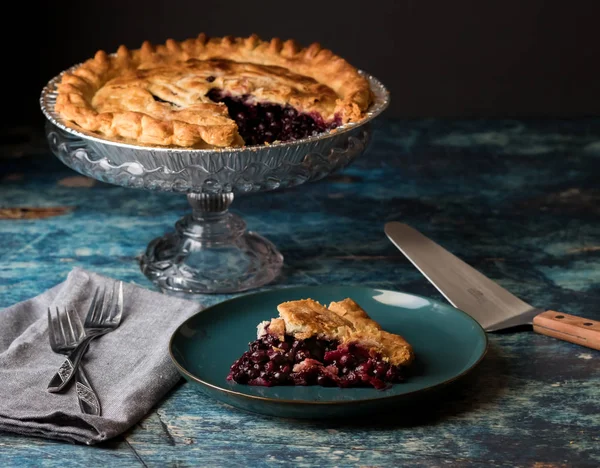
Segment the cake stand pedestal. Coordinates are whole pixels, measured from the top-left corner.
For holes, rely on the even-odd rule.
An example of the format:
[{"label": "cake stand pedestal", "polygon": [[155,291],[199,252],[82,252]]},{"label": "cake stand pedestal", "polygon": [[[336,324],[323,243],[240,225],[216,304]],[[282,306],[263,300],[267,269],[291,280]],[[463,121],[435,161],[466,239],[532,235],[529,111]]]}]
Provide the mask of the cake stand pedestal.
[{"label": "cake stand pedestal", "polygon": [[150,241],[140,261],[140,270],[164,292],[182,296],[211,293],[233,293],[263,286],[278,277],[284,260],[272,242],[247,229],[243,218],[228,211],[235,195],[286,188],[321,179],[349,164],[365,151],[372,135],[371,121],[389,105],[389,93],[381,83],[372,76],[364,74],[369,81],[374,95],[374,101],[365,118],[358,122],[345,125],[326,133],[296,141],[238,148],[191,149],[143,146],[104,139],[62,120],[55,110],[57,76],[43,88],[40,100],[41,108],[46,118],[46,135],[52,152],[65,164],[79,173],[112,184],[139,189],[178,192],[186,195],[192,212],[176,222],[175,231]]},{"label": "cake stand pedestal", "polygon": [[233,192],[216,195],[191,193],[186,196],[192,208],[192,213],[181,218],[176,224],[176,232],[153,240],[148,246],[141,260],[141,271],[164,291],[177,291],[186,294],[208,293],[215,292],[223,293],[243,291],[261,286],[270,282],[277,277],[283,264],[283,258],[274,245],[268,240],[255,233],[246,231],[246,223],[241,217],[228,211],[229,206],[233,200]]}]

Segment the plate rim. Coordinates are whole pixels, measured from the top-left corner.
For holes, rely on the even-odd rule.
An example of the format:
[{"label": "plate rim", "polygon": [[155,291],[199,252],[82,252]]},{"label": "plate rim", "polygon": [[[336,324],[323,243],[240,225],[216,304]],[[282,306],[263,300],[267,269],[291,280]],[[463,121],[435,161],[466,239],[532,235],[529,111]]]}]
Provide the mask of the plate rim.
[{"label": "plate rim", "polygon": [[[310,406],[351,405],[363,404],[374,401],[378,402],[409,398],[422,393],[438,390],[460,379],[470,373],[483,361],[489,350],[489,341],[487,333],[476,320],[464,311],[453,306],[428,297],[402,291],[367,286],[353,285],[333,285],[301,286],[295,285],[243,294],[230,298],[207,307],[189,317],[176,327],[169,340],[169,356],[179,372],[187,378],[199,384],[232,397],[244,398],[249,400],[293,406],[303,405]],[[326,289],[336,287],[348,287],[406,294],[418,298],[453,309],[470,320],[483,338],[484,348],[481,354],[473,364],[460,373],[444,381],[434,385],[405,393],[379,397],[356,400],[324,401],[293,400],[251,395],[215,385],[200,379],[182,366],[177,360],[173,352],[173,341],[182,327],[195,317],[217,306],[240,299],[247,296],[258,296],[288,289]]]}]

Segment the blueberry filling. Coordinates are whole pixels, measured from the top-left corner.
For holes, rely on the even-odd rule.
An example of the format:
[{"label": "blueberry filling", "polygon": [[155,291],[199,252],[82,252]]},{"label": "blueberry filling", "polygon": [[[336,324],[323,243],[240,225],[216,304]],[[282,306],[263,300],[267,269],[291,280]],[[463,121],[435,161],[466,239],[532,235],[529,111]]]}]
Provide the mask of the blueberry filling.
[{"label": "blueberry filling", "polygon": [[341,122],[339,118],[329,123],[325,122],[321,116],[315,113],[308,114],[299,112],[291,106],[283,106],[271,103],[261,103],[253,102],[250,95],[234,96],[229,95],[214,87],[206,95],[215,102],[222,102],[227,106],[229,114],[236,122],[240,134],[247,145],[256,145],[278,141],[291,141],[316,135],[339,126]]},{"label": "blueberry filling", "polygon": [[263,386],[286,385],[313,385],[346,387],[374,387],[378,389],[385,389],[392,383],[404,381],[401,370],[398,366],[392,365],[379,355],[374,355],[358,344],[341,345],[337,342],[314,338],[298,340],[286,335],[283,341],[268,334],[248,344],[249,348],[231,367],[227,379],[242,384]]}]

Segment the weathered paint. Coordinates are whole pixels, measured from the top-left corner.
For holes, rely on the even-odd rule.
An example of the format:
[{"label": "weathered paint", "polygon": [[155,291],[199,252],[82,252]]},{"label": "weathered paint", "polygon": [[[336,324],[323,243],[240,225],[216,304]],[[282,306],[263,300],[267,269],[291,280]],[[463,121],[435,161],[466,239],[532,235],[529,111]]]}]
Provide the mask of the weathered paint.
[{"label": "weathered paint", "polygon": [[[322,181],[283,191],[238,197],[232,208],[243,216],[251,228],[273,240],[285,256],[286,266],[279,285],[358,284],[400,290],[443,300],[441,296],[389,242],[382,231],[385,221],[406,221],[532,304],[600,320],[600,120],[496,121],[382,121],[378,123],[370,150],[349,168]],[[93,448],[2,433],[0,451],[3,466],[281,466],[598,466],[600,462],[600,353],[524,330],[490,335],[490,352],[477,371],[436,404],[372,421],[340,422],[291,421],[248,414],[215,402],[181,381],[151,413],[122,436]],[[75,265],[154,289],[137,267],[137,258],[150,240],[173,228],[174,221],[189,210],[184,196],[115,187],[102,183],[84,184],[51,154],[36,147],[23,156],[2,160],[0,208],[72,206],[62,215],[40,219],[0,219],[0,308],[37,294],[59,282]],[[207,296],[199,299],[209,305],[231,296]]]}]

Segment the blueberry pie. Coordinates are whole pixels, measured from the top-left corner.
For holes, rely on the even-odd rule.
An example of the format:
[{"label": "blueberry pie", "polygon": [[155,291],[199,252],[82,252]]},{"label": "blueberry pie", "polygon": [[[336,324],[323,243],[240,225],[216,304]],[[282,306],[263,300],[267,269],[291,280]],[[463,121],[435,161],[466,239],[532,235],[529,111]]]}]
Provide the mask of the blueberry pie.
[{"label": "blueberry pie", "polygon": [[227,379],[242,384],[266,386],[281,385],[313,385],[346,387],[374,387],[378,389],[388,388],[391,384],[404,381],[404,370],[414,359],[414,353],[410,344],[403,337],[384,331],[353,299],[347,298],[338,302],[332,302],[328,308],[311,299],[284,302],[278,306],[279,317],[258,324],[258,338],[249,344],[249,349],[232,364]]},{"label": "blueberry pie", "polygon": [[95,56],[62,76],[57,88],[56,112],[65,120],[105,138],[148,145],[186,147],[223,147],[268,144],[278,141],[290,141],[318,134],[363,118],[372,100],[369,83],[351,64],[315,43],[303,49],[292,40],[283,42],[278,38],[265,42],[255,35],[245,38],[224,37],[212,39],[201,33],[198,37],[179,42],[171,39],[160,45],[144,42],[141,48],[132,51],[122,45],[113,55],[99,50]]}]

